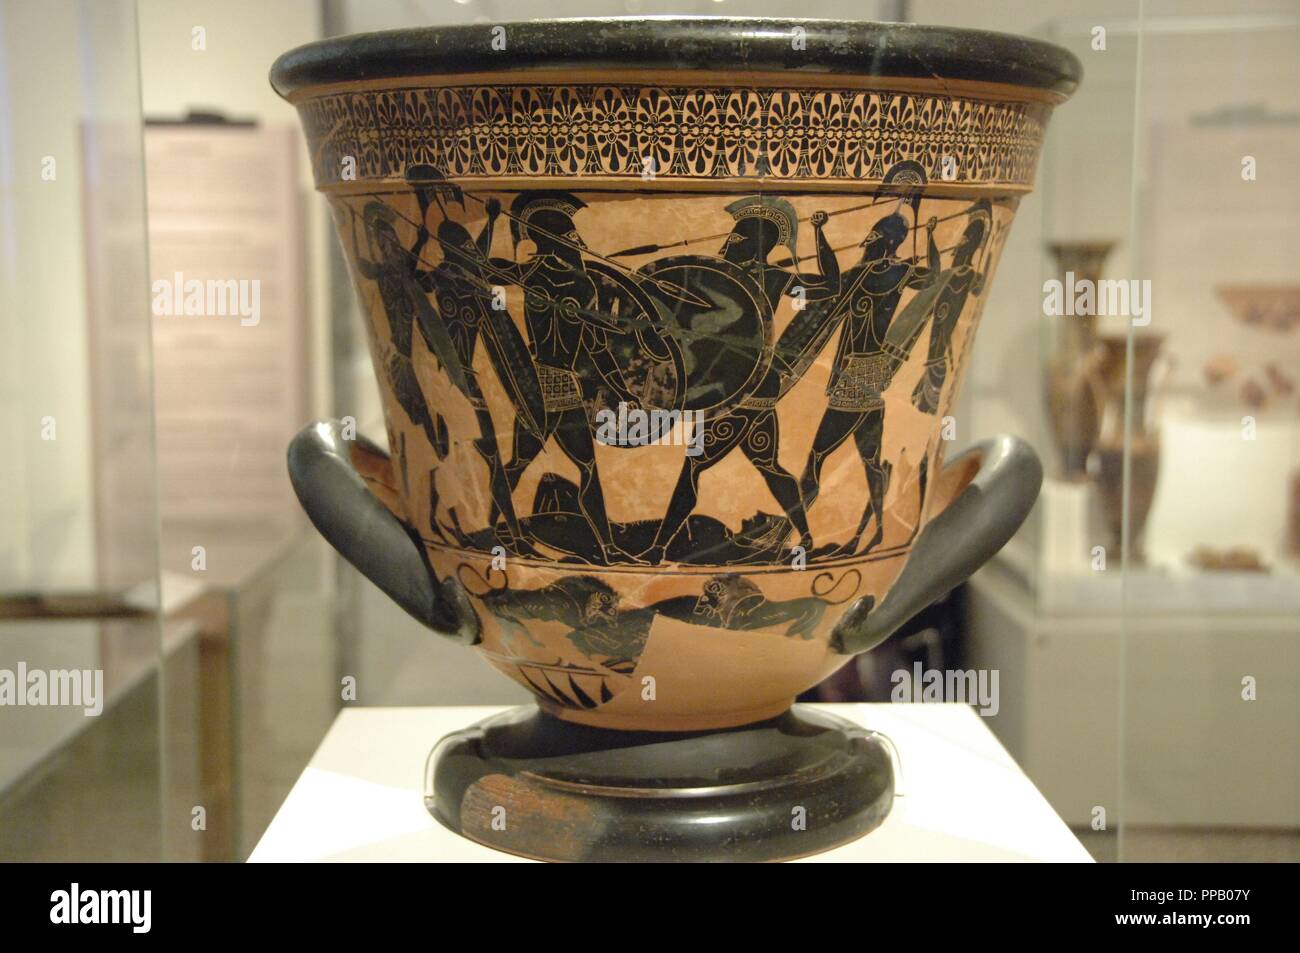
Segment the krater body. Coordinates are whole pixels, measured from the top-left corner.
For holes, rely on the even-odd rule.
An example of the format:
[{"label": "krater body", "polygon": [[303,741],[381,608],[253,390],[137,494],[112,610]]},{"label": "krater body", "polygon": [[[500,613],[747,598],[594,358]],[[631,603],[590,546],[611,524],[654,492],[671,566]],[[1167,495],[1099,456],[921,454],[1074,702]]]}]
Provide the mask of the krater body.
[{"label": "krater body", "polygon": [[[790,713],[792,701],[972,572],[1015,531],[1037,493],[1039,464],[1025,445],[1004,437],[946,463],[944,432],[990,280],[1019,199],[1030,187],[1048,116],[1078,80],[1071,56],[1042,44],[990,35],[884,25],[708,19],[551,22],[399,32],[326,41],[283,56],[272,79],[301,114],[318,187],[330,204],[363,309],[387,420],[388,454],[317,424],[291,450],[291,470],[307,511],[339,549],[421,621],[474,645],[490,664],[536,694],[542,715],[523,715],[448,741],[430,769],[429,805],[445,823],[511,851],[559,859],[697,855],[731,842],[738,856],[777,857],[820,850],[880,823],[892,794],[890,759],[870,734]],[[786,828],[800,778],[845,813],[802,842],[763,832],[777,817]],[[752,811],[730,841],[687,836],[691,811],[746,789]],[[534,833],[504,840],[478,821],[496,800],[511,799]],[[539,828],[557,817],[577,818],[562,849]]]}]

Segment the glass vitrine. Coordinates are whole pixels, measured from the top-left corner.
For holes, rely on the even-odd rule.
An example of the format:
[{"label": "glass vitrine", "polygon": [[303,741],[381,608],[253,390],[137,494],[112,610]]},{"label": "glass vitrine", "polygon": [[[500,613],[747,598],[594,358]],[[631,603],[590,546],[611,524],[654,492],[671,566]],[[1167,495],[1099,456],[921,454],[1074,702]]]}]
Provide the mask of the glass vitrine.
[{"label": "glass vitrine", "polygon": [[[0,708],[0,858],[242,860],[250,854],[340,710],[351,706],[518,704],[528,696],[462,648],[431,636],[335,555],[302,517],[283,474],[283,448],[297,425],[315,417],[352,418],[359,431],[383,441],[383,413],[351,284],[290,109],[266,86],[266,71],[279,52],[323,36],[396,27],[539,17],[690,14],[790,16],[790,5],[767,0],[596,0],[247,4],[51,0],[0,4],[0,314],[8,335],[0,381],[6,400],[0,559],[0,670],[58,674],[93,693],[82,706],[37,704]],[[1097,860],[1300,860],[1300,289],[1292,262],[1300,217],[1299,15],[1290,3],[1059,0],[994,4],[809,1],[801,16],[896,19],[1033,34],[1071,49],[1085,67],[1082,87],[1053,117],[1034,192],[1024,197],[991,287],[947,453],[995,432],[1028,438],[1045,464],[1043,492],[1026,526],[982,572],[890,642],[843,671],[816,699],[889,701],[892,675],[913,665],[997,673],[999,700],[984,722]],[[257,283],[258,306],[210,321],[167,306],[167,294],[217,274]],[[43,96],[30,96],[24,78],[40,73]]]},{"label": "glass vitrine", "polygon": [[[1300,434],[1295,375],[1300,349],[1293,282],[1284,249],[1294,241],[1300,119],[1284,90],[1295,78],[1296,18],[1289,13],[1147,3],[1123,17],[1087,15],[1050,22],[1041,33],[1074,50],[1085,66],[1085,83],[1055,124],[1040,174],[1041,231],[1021,231],[1019,296],[998,366],[977,365],[973,415],[1005,419],[1036,435],[1048,472],[1033,521],[972,585],[971,639],[983,664],[1002,666],[1021,703],[1003,709],[997,730],[1047,796],[1098,856],[1122,859],[1296,859],[1300,793],[1296,754],[1300,644],[1294,489]],[[1039,360],[1012,365],[1012,334]]]}]

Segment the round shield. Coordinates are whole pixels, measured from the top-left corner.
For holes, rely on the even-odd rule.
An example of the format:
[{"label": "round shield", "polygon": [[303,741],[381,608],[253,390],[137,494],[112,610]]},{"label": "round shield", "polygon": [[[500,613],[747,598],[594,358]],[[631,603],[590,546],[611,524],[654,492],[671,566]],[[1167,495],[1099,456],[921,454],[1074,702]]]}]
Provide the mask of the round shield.
[{"label": "round shield", "polygon": [[[599,349],[607,352],[607,359],[600,361],[592,354],[593,360],[579,367],[579,373],[590,386],[587,395],[595,410],[616,409],[619,402],[633,403],[644,409],[680,410],[685,382],[682,354],[675,341],[666,335],[658,307],[646,289],[647,282],[600,262],[586,262],[587,273],[597,286],[596,308],[603,322],[616,325],[622,330],[602,329],[594,336],[599,342]],[[617,369],[617,375],[608,374],[605,369],[611,366]]]},{"label": "round shield", "polygon": [[756,388],[772,361],[773,310],[760,286],[741,267],[721,258],[701,255],[672,256],[649,263],[636,273],[646,279],[639,283],[658,308],[664,338],[671,340],[680,352],[683,378],[680,405],[682,410],[703,411],[727,409],[738,404]]}]

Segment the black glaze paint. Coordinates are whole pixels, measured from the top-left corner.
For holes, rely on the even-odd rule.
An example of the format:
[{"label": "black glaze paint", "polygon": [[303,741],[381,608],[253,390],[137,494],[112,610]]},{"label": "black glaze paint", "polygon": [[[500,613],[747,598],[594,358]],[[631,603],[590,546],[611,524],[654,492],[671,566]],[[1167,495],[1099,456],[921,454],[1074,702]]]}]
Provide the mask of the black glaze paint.
[{"label": "black glaze paint", "polygon": [[[626,732],[576,725],[526,707],[443,738],[426,767],[426,806],[447,827],[503,850],[552,860],[777,860],[813,853],[851,840],[879,826],[892,806],[895,771],[882,737],[827,714],[796,708],[776,719],[733,729],[703,732]],[[277,59],[270,81],[281,95],[325,84],[493,71],[520,75],[539,69],[686,69],[992,82],[1069,95],[1080,80],[1081,66],[1071,54],[1050,44],[999,34],[905,25],[798,20],[630,19],[505,23],[506,51],[492,50],[492,25],[405,30],[333,39],[299,48]],[[308,426],[289,447],[289,469],[296,493],[317,528],[347,559],[421,623],[463,643],[478,642],[478,620],[458,579],[437,582],[418,532],[390,513],[366,487],[334,422]],[[831,642],[840,653],[865,652],[986,561],[1019,527],[1036,497],[1042,470],[1029,447],[1010,437],[980,446],[981,471],[950,507],[922,531],[899,578],[879,607],[861,598],[837,626]],[[642,607],[608,604],[608,627],[570,623],[569,641],[617,675],[635,663],[636,639],[656,613],[685,622],[719,606],[744,577],[723,572],[704,581],[702,592]],[[603,594],[575,570],[563,591],[496,591],[478,596],[499,619],[505,613],[525,638],[532,619],[566,619],[564,612]],[[787,637],[809,637],[829,600],[744,601],[746,612],[703,617],[732,629],[783,627]],[[420,320],[424,274],[403,264],[393,301],[384,300],[400,357],[409,362],[409,336]],[[877,512],[886,481],[871,482],[879,447],[879,418],[823,419],[827,447],[850,436],[859,442]],[[442,460],[448,441],[445,422],[432,416],[412,373],[394,391]],[[658,558],[679,561],[669,546],[682,529],[697,552],[702,538],[691,522],[694,499],[676,501],[649,549]],[[547,413],[536,376],[526,374],[507,389],[522,419],[545,431]],[[451,375],[474,342],[430,333],[425,343]],[[503,323],[489,349],[497,372],[523,366],[513,355],[523,349]],[[609,561],[607,549],[631,548],[602,519],[594,526],[588,562]],[[497,486],[492,492],[515,539],[535,529]],[[492,829],[485,790],[512,798],[505,830]],[[912,395],[917,408],[932,414],[943,379],[931,354],[932,387]],[[356,255],[368,280],[421,250],[398,248],[391,263]],[[493,539],[473,540],[457,526],[438,527],[435,500],[433,533],[448,532],[462,548],[481,548]],[[811,465],[801,481],[805,498],[816,498],[818,471]],[[472,400],[478,398],[471,376],[452,374],[452,383]],[[691,273],[703,264],[697,257],[655,265]],[[426,183],[416,190],[424,213],[440,188]],[[791,825],[794,807],[808,811],[805,831]],[[581,489],[557,486],[551,496],[577,499]],[[471,236],[445,239],[470,255]],[[517,464],[491,459],[488,470],[498,474]],[[608,636],[626,631],[632,636],[607,650]],[[804,50],[790,43],[796,27],[804,30]],[[800,506],[782,504],[799,529]],[[487,262],[497,271],[518,267],[518,262]],[[747,562],[742,551],[721,564]],[[480,419],[484,447],[492,435]]]},{"label": "black glaze paint", "polygon": [[[369,197],[347,212],[358,274],[376,290],[391,336],[382,372],[398,403],[438,456],[439,435],[411,357],[417,333],[476,411],[479,432],[472,440],[488,468],[492,504],[485,526],[463,525],[459,515],[431,506],[430,540],[463,549],[535,556],[540,543],[590,565],[658,565],[666,561],[700,565],[789,564],[792,532],[809,564],[874,551],[883,541],[884,500],[894,465],[881,456],[886,413],[883,396],[927,325],[930,339],[924,373],[911,398],[918,410],[937,415],[954,354],[951,338],[968,302],[986,285],[989,244],[996,234],[989,202],[982,198],[950,216],[969,219],[945,266],[928,221],[924,254],[902,215],[890,212],[864,228],[861,260],[843,272],[822,228],[831,213],[812,214],[817,271],[801,267],[796,238],[801,220],[788,200],[772,195],[741,197],[719,210],[734,223],[718,254],[667,254],[633,271],[597,254],[581,238],[583,199],[561,190],[520,191],[506,214],[499,200],[468,195],[430,165],[407,171],[422,212],[408,248],[388,220],[404,217]],[[596,446],[600,410],[616,413],[614,399],[652,412],[702,412],[699,453],[685,455],[671,499],[661,518],[620,523],[608,518]],[[846,542],[816,544],[805,513],[819,496],[822,467],[837,448],[853,439],[870,487],[853,536]],[[781,465],[777,405],[810,367],[842,324],[825,408],[801,478]],[[734,452],[747,457],[781,508],[779,515],[756,511],[736,534],[697,509],[699,477]],[[516,413],[509,460],[503,458],[472,362],[477,339],[482,340]],[[554,472],[545,474],[529,512],[512,499],[520,478],[552,438],[581,474],[578,486]],[[489,257],[496,220],[507,217],[516,244],[526,234],[537,246],[525,259]],[[507,312],[491,302],[493,285],[522,288],[527,344]],[[925,187],[925,172],[917,163],[904,159],[887,172],[885,183],[913,190]],[[447,213],[470,199],[487,207],[478,239]],[[776,336],[774,312],[791,295],[808,305]],[[928,480],[928,450],[917,473],[918,510],[923,510]],[[431,241],[442,247],[443,260],[436,265],[424,254]],[[442,219],[434,234],[427,221],[436,204]],[[903,288],[919,291],[900,311]],[[920,193],[907,199],[918,220]],[[874,519],[875,531],[860,551],[866,528]],[[782,265],[771,260],[779,250],[789,255]]]},{"label": "black glaze paint", "polygon": [[[880,825],[892,808],[895,778],[887,743],[880,735],[832,715],[799,706],[775,719],[734,729],[685,733],[616,731],[566,723],[526,705],[445,737],[430,755],[426,768],[425,806],[447,828],[505,851],[545,860],[604,862],[774,861],[811,854],[851,841]],[[503,830],[492,829],[490,812],[499,793],[509,798]],[[805,809],[806,829],[796,828],[794,809]],[[491,793],[473,790],[487,777]]]},{"label": "black glaze paint", "polygon": [[918,613],[966,579],[999,551],[1022,525],[1038,495],[1044,471],[1034,450],[1021,439],[1004,435],[987,440],[954,458],[948,466],[960,466],[972,456],[979,455],[980,469],[967,487],[921,531],[901,574],[878,606],[859,601],[844,614],[831,637],[832,648],[844,654],[856,654],[872,649]]},{"label": "black glaze paint", "polygon": [[[659,616],[681,624],[738,631],[778,630],[787,638],[813,641],[828,607],[849,601],[861,586],[861,572],[855,568],[819,573],[812,579],[810,595],[786,600],[768,600],[756,583],[742,574],[726,573],[706,578],[697,594],[675,596],[643,606],[623,604],[621,594],[598,576],[575,573],[535,589],[512,589],[507,581],[495,588],[468,564],[462,564],[457,577],[470,580],[470,590],[497,622],[502,635],[502,645],[520,680],[559,707],[592,711],[615,696],[611,687],[636,671],[655,619]],[[523,642],[540,649],[545,645],[532,632],[538,622],[558,622],[567,628],[564,637],[586,658],[584,664],[529,656]],[[482,592],[474,589],[474,581],[483,585]]]},{"label": "black glaze paint", "polygon": [[[797,527],[809,560],[858,554],[858,543],[874,513],[876,528],[866,551],[882,543],[884,498],[891,467],[879,457],[886,409],[881,396],[925,326],[931,324],[926,372],[911,395],[918,410],[938,414],[957,320],[984,284],[991,209],[981,200],[961,212],[969,220],[946,270],[928,224],[926,257],[899,258],[908,225],[896,212],[874,224],[861,263],[842,273],[814,215],[820,272],[799,276],[769,261],[781,243],[797,263],[795,209],[781,198],[740,199],[725,209],[736,222],[720,256],[673,255],[643,267],[651,283],[670,273],[674,295],[661,309],[609,266],[584,259],[585,245],[559,237],[574,234],[582,200],[563,192],[521,192],[508,215],[515,239],[526,232],[558,267],[540,272],[549,284],[534,284],[532,263],[486,257],[501,204],[493,199],[479,240],[447,218],[448,203],[464,204],[464,194],[430,169],[413,183],[423,213],[412,248],[403,246],[373,200],[353,219],[354,258],[363,279],[378,283],[394,349],[385,365],[390,388],[414,424],[423,426],[436,453],[440,439],[410,359],[416,328],[463,394],[480,407],[478,440],[492,479],[494,509],[485,528],[468,534],[458,518],[440,522],[435,499],[430,531],[448,545],[487,552],[496,541],[527,555],[537,541],[592,563],[674,561],[721,565],[753,561],[742,551],[710,544],[693,488],[700,472],[741,448],[761,472],[787,515],[772,536],[778,545]],[[627,386],[608,343],[634,314],[643,314],[662,352],[705,346],[694,366],[740,368],[703,426],[721,430],[699,458],[687,458],[664,519],[615,526],[605,514],[591,435],[591,397],[605,386],[619,393]],[[655,613],[720,627],[761,628],[784,623],[804,639],[840,580],[830,573],[813,577],[813,600],[781,605],[748,593],[740,600],[763,608],[753,619],[726,611],[726,593],[744,579],[722,573],[682,605],[624,606],[602,581],[576,572],[564,581],[531,592],[488,584],[477,596],[513,635],[541,645],[528,631],[533,619],[562,620],[593,668],[565,672],[573,694],[555,700],[590,708],[607,699],[609,673],[634,668]],[[835,645],[846,654],[866,650],[978,568],[1018,528],[1037,494],[1041,472],[1031,450],[1008,437],[980,449],[983,469],[950,510],[923,533],[896,590],[881,606],[861,598],[838,628]],[[801,481],[777,464],[776,403],[845,321],[823,416]],[[866,470],[870,496],[850,544],[815,548],[803,513],[818,497],[821,463],[852,435]],[[422,622],[444,601],[417,590],[418,573],[405,550],[391,568],[350,529],[341,529],[330,486],[323,500],[299,474],[295,482],[312,516],[344,553]],[[470,359],[480,326],[517,409],[513,457],[504,466]],[[582,489],[549,473],[528,516],[516,516],[511,494],[519,477],[552,434],[585,475]],[[732,311],[753,321],[674,339],[687,296],[708,291],[705,301],[727,301],[724,264],[736,272],[727,280],[742,289]],[[375,508],[328,424],[304,432],[300,456]],[[481,298],[493,280],[527,287],[526,326],[537,353]],[[776,301],[795,282],[819,291],[775,343],[779,366],[766,355]],[[681,407],[698,388],[688,385],[624,395],[642,406]],[[432,235],[425,221],[435,203],[445,218],[437,232],[449,259],[432,268],[421,256]],[[417,536],[381,509],[389,534],[410,533],[422,562],[426,558]],[[376,234],[363,253],[354,221],[363,217]],[[919,468],[917,509],[925,508],[928,454]],[[567,380],[569,391],[540,391],[542,378]],[[922,289],[896,316],[903,285]],[[786,562],[784,554],[759,550],[760,563]],[[916,187],[924,184],[924,171],[904,167]],[[863,359],[881,365],[870,373],[852,369]],[[600,380],[583,382],[583,368],[599,370]],[[572,315],[554,304],[576,301]],[[462,629],[444,618],[434,627]],[[559,536],[546,529],[558,517]]]},{"label": "black glaze paint", "polygon": [[[369,491],[350,459],[349,442],[342,437],[342,426],[336,421],[320,421],[303,428],[290,444],[287,455],[290,478],[299,500],[315,527],[345,558],[417,621],[452,640],[471,645],[479,641],[479,621],[460,584],[452,578],[439,584],[428,563],[425,548],[397,518]],[[356,438],[370,453],[382,455],[380,449],[360,436]]]},{"label": "black glaze paint", "polygon": [[[998,82],[1070,95],[1082,76],[1081,64],[1068,50],[1040,41],[1000,33],[902,24],[800,19],[672,17],[550,20],[396,30],[339,37],[305,45],[279,56],[271,70],[271,84],[282,96],[310,86],[342,82],[506,70],[553,69],[665,69],[744,70]],[[492,49],[493,28],[505,28],[506,50]],[[804,30],[805,50],[794,50],[791,41],[796,26]]]}]

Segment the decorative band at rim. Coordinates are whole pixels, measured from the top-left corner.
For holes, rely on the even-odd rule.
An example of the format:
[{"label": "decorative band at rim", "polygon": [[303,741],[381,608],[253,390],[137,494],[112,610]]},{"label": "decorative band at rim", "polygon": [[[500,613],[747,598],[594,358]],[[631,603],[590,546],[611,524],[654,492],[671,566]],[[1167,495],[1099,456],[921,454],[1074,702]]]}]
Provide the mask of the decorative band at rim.
[{"label": "decorative band at rim", "polygon": [[408,166],[429,163],[455,178],[497,178],[513,176],[595,176],[634,179],[755,179],[868,183],[880,180],[888,168],[905,159],[920,162],[932,182],[1024,188],[1031,185],[1050,109],[1048,104],[975,100],[935,95],[858,90],[613,86],[475,86],[386,89],[335,93],[299,103],[318,188],[356,179],[400,179]]}]

